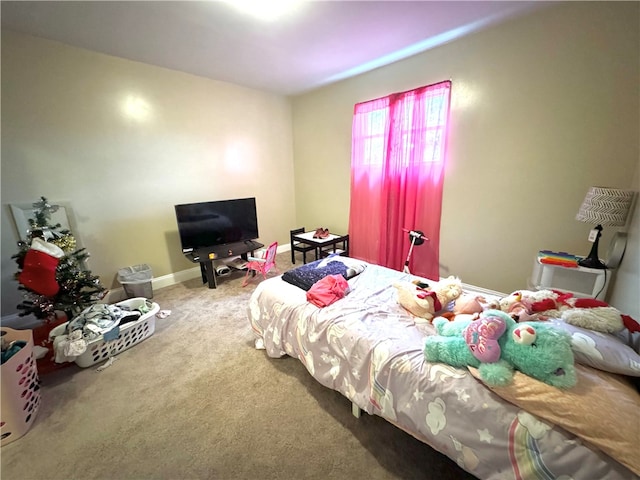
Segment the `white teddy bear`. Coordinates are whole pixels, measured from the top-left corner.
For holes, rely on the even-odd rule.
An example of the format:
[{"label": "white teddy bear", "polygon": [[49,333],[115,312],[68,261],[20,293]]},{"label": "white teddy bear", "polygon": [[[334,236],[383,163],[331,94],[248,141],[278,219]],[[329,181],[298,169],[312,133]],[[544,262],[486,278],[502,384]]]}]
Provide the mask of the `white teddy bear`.
[{"label": "white teddy bear", "polygon": [[401,305],[416,317],[430,321],[434,318],[435,314],[445,309],[449,303],[457,299],[462,293],[462,285],[460,279],[454,276],[450,276],[428,288],[423,288],[411,282],[398,282],[393,285],[398,291],[398,300]]}]

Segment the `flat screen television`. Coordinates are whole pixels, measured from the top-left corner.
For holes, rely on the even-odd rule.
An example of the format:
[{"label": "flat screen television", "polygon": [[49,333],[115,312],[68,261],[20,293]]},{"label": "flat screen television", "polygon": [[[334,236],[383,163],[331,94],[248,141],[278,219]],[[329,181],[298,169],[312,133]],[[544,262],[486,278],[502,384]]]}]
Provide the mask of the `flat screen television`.
[{"label": "flat screen television", "polygon": [[226,200],[174,205],[183,254],[199,248],[208,247],[251,240],[259,238],[255,197]]}]

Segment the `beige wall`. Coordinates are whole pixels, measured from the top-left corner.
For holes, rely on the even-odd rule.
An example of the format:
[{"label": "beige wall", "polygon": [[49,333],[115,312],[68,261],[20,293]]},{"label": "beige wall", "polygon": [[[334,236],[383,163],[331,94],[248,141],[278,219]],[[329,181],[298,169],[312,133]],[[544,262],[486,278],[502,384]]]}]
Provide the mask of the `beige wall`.
[{"label": "beige wall", "polygon": [[[351,117],[354,103],[448,79],[453,81],[449,157],[446,172],[441,239],[441,275],[456,274],[465,282],[504,292],[525,288],[536,253],[542,248],[587,255],[590,247],[587,238],[590,226],[574,219],[589,186],[600,185],[639,189],[632,180],[637,173],[640,155],[639,91],[640,65],[639,4],[635,2],[568,2],[484,31],[363,75],[294,98],[294,145],[297,223],[309,227],[322,225],[343,233],[348,227]],[[614,229],[608,228],[603,235],[601,253],[605,253]],[[637,284],[639,267],[628,265]]]},{"label": "beige wall", "polygon": [[[173,204],[256,196],[261,241],[287,243],[289,229],[294,223],[294,200],[291,108],[288,98],[99,54],[3,30],[2,43],[2,315],[12,314],[21,298],[12,279],[17,267],[10,257],[18,250],[7,203],[31,203],[43,195],[52,201],[68,201],[73,205],[79,236],[91,255],[89,266],[107,287],[119,287],[115,280],[118,268],[148,262],[156,277],[195,267],[182,256]],[[123,104],[129,97],[143,100],[142,118],[133,118],[123,112]]]},{"label": "beige wall", "polygon": [[[639,95],[640,57],[639,4],[634,2],[568,2],[474,35],[358,77],[293,98],[293,120],[289,101],[281,97],[3,31],[2,39],[2,316],[13,313],[20,297],[13,282],[15,239],[7,203],[30,203],[43,194],[50,199],[71,202],[81,238],[91,254],[90,267],[111,288],[118,268],[138,263],[150,263],[156,277],[193,268],[181,255],[172,206],[176,203],[256,195],[262,240],[288,243],[288,231],[294,224],[346,232],[348,226],[351,117],[354,103],[446,79],[453,80],[452,128],[442,221],[441,274],[457,274],[466,282],[505,292],[525,287],[535,254],[541,247],[587,254],[589,226],[573,220],[588,186],[597,185],[640,188]],[[630,314],[640,316],[637,293],[640,273],[638,212],[636,208],[630,244],[610,299]],[[147,119],[139,122],[122,114],[121,104],[131,94],[148,102]],[[614,229],[605,229],[602,254]]]}]

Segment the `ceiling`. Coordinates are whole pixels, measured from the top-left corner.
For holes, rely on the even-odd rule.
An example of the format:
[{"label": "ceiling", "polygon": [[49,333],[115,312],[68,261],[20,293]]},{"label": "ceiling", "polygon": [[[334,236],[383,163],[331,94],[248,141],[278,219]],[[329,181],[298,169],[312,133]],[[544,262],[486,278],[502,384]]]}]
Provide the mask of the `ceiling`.
[{"label": "ceiling", "polygon": [[[107,54],[284,95],[295,95],[407,57],[449,41],[544,6],[547,2],[525,1],[300,1],[296,11],[275,21],[264,21],[248,16],[224,1],[1,1],[1,27]],[[262,0],[263,5],[271,0]]]}]

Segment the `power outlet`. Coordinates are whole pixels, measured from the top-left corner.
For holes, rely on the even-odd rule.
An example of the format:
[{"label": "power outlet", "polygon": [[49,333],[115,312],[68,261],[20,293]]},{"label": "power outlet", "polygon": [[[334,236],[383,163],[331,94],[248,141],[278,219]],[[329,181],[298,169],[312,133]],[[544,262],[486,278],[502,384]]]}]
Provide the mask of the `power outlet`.
[{"label": "power outlet", "polygon": [[588,239],[589,242],[595,242],[598,236],[599,231],[596,229],[592,229],[589,234]]}]

